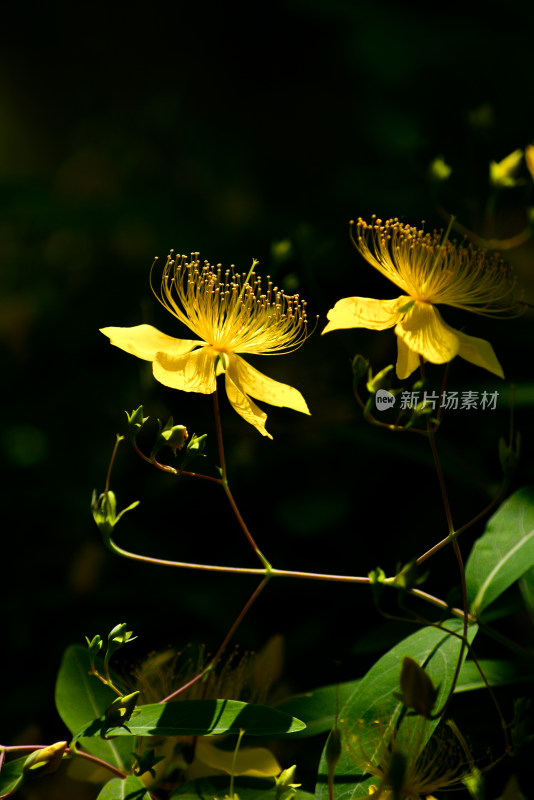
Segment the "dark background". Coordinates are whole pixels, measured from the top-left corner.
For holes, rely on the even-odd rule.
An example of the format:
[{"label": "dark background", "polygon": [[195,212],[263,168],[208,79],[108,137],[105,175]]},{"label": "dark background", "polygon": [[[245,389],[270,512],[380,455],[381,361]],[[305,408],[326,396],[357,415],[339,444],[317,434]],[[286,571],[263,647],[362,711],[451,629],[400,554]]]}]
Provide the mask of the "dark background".
[{"label": "dark background", "polygon": [[[412,3],[290,0],[237,8],[233,4],[95,5],[7,3],[0,55],[0,296],[2,509],[2,742],[45,742],[65,736],[53,706],[53,683],[64,647],[126,621],[139,636],[129,655],[132,661],[155,649],[203,641],[213,652],[255,585],[252,580],[142,567],[106,552],[90,514],[91,491],[102,490],[116,431],[125,433],[124,411],[144,404],[145,414],[185,424],[191,432],[208,433],[207,468],[212,471],[218,457],[209,397],[176,393],[152,381],[149,365],[110,347],[99,327],[151,323],[170,335],[187,336],[150,293],[147,275],[154,256],[164,257],[170,248],[247,270],[253,257],[282,286],[307,298],[310,317],[319,316],[317,331],[300,351],[282,358],[254,360],[255,367],[302,390],[313,416],[266,407],[273,442],[263,438],[232,411],[222,393],[222,413],[231,487],[261,549],[276,567],[365,575],[378,564],[388,572],[442,538],[447,532],[428,446],[422,438],[384,433],[365,424],[352,395],[350,360],[358,351],[370,358],[376,371],[396,360],[395,336],[360,330],[319,335],[333,302],[347,295],[394,297],[397,291],[362,260],[350,243],[348,220],[373,214],[441,227],[444,209],[480,236],[507,239],[527,227],[533,182],[523,164],[519,186],[500,192],[491,218],[488,165],[534,140],[531,44],[534,10],[514,0],[493,14],[483,6],[427,5],[423,14]],[[450,389],[500,390],[498,411],[450,412],[439,433],[454,519],[461,525],[488,503],[501,480],[496,443],[509,427],[508,382],[516,383],[516,422],[523,434],[524,456],[513,486],[532,482],[532,316],[510,321],[490,321],[444,309],[447,322],[491,340],[506,373],[506,383],[457,359],[451,367]],[[275,632],[286,636],[286,682],[295,690],[360,676],[389,645],[383,638],[375,651],[371,641],[381,621],[365,588],[273,580],[235,637],[244,648],[259,648]],[[257,566],[219,488],[186,480],[178,482],[145,466],[124,443],[111,480],[121,508],[139,498],[142,506],[119,523],[117,538],[125,547],[165,558]],[[534,295],[533,246],[529,241],[504,253],[517,270],[527,300]],[[446,552],[434,560],[428,589],[444,596],[457,581],[455,559]],[[439,156],[452,167],[451,177],[440,185],[431,179],[428,166]],[[442,371],[434,366],[429,377],[439,389]],[[466,554],[480,526],[463,540]]]}]

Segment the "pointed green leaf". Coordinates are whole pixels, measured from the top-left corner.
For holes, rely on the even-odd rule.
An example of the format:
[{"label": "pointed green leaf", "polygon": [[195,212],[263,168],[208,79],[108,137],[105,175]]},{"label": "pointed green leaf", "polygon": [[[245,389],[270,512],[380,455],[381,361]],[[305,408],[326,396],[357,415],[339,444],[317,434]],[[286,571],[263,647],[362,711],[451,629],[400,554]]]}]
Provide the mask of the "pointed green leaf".
[{"label": "pointed green leaf", "polygon": [[[478,663],[482,669],[487,681],[490,686],[498,686],[509,685],[534,681],[534,669],[529,662],[522,664],[506,660],[482,659]],[[486,688],[486,685],[475,663],[468,660],[463,664],[455,691],[462,692]]]},{"label": "pointed green leaf", "polygon": [[[463,624],[459,619],[445,621],[444,625],[451,633],[432,627],[423,628],[405,639],[379,659],[359,683],[356,689],[339,713],[339,724],[343,737],[344,750],[335,770],[334,796],[336,800],[355,797],[366,797],[370,783],[376,783],[376,778],[369,778],[362,774],[362,768],[353,754],[362,745],[367,751],[367,756],[372,760],[376,755],[374,749],[380,745],[376,731],[385,731],[398,722],[404,707],[401,701],[395,696],[399,690],[401,666],[404,657],[408,656],[424,668],[439,691],[434,708],[438,711],[443,705],[451,688],[461,648],[461,640],[457,636],[463,632]],[[415,759],[432,735],[439,719],[424,720],[420,717],[404,715],[401,726],[405,743],[410,746],[410,757]],[[327,766],[325,755],[323,750],[316,788],[316,800],[328,800]],[[476,634],[478,626],[472,625],[467,631],[470,643]],[[355,731],[361,743],[348,743]],[[468,653],[465,648],[463,658]]]},{"label": "pointed green leaf", "polygon": [[354,692],[360,681],[356,680],[318,688],[306,693],[289,698],[277,706],[278,710],[298,718],[306,724],[306,728],[292,735],[299,738],[314,736],[331,730],[335,720],[336,706],[339,710]]},{"label": "pointed green leaf", "polygon": [[3,764],[0,773],[0,798],[7,797],[21,785],[25,778],[23,769],[28,755],[23,756],[23,757]]},{"label": "pointed green leaf", "polygon": [[469,604],[473,614],[480,614],[486,608],[534,565],[534,488],[528,487],[518,491],[506,501],[489,521],[485,532],[475,544],[466,565],[466,580]]},{"label": "pointed green leaf", "polygon": [[[128,727],[132,734],[139,736],[199,736],[216,735],[232,733],[237,734],[244,728],[247,735],[272,736],[305,729],[304,723],[276,709],[264,706],[229,700],[190,700],[174,702],[144,705],[136,708],[128,722]],[[101,735],[102,727],[102,720],[94,720],[77,731],[76,737]],[[106,728],[106,736],[121,737],[128,733],[123,727]]]},{"label": "pointed green leaf", "polygon": [[150,800],[150,796],[144,784],[138,777],[133,776],[129,776],[125,779],[117,778],[113,779],[106,784],[98,795],[97,800]]},{"label": "pointed green leaf", "polygon": [[[72,645],[65,651],[56,682],[55,695],[56,707],[61,718],[72,734],[94,719],[103,715],[105,711],[118,696],[112,690],[90,674],[90,658],[87,648],[81,645]],[[128,769],[131,761],[131,752],[135,749],[132,736],[130,739],[108,740],[93,738],[82,739],[79,744],[90,753],[123,770]]]}]

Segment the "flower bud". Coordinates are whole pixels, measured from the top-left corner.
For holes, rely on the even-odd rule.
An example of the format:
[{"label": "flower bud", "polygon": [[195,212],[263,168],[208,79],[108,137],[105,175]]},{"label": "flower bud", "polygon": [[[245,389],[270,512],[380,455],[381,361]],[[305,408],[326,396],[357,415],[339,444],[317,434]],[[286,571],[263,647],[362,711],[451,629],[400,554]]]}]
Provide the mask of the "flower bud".
[{"label": "flower bud", "polygon": [[67,741],[61,741],[54,744],[35,751],[26,759],[23,769],[23,773],[27,773],[43,775],[51,773],[57,770],[64,756],[67,745]]},{"label": "flower bud", "polygon": [[366,358],[361,355],[357,354],[352,361],[352,368],[354,384],[356,386],[359,382],[368,372],[369,366],[369,362]]},{"label": "flower bud", "polygon": [[371,394],[375,394],[380,389],[384,389],[389,390],[391,387],[393,374],[392,373],[394,366],[390,364],[389,366],[380,371],[377,375],[369,379],[367,383],[367,389]]},{"label": "flower bud", "polygon": [[400,685],[403,701],[406,706],[414,710],[415,714],[429,718],[437,696],[437,691],[434,686],[431,679],[422,667],[410,657],[406,656],[403,661],[400,679]]},{"label": "flower bud", "polygon": [[507,186],[507,188],[516,186],[518,182],[517,177],[522,163],[523,153],[522,149],[517,149],[511,153],[499,162],[491,161],[489,167],[490,181],[494,186],[502,188]]},{"label": "flower bud", "polygon": [[125,723],[129,720],[135,708],[140,692],[136,691],[131,694],[119,697],[106,709],[105,714],[106,728],[119,727],[126,727]]}]

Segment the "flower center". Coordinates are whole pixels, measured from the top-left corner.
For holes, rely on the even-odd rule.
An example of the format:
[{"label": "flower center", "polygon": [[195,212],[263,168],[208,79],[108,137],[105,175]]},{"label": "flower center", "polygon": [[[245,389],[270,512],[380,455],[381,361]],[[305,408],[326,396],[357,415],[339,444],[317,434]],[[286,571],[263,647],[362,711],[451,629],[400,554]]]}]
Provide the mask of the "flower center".
[{"label": "flower center", "polygon": [[161,296],[156,295],[167,309],[213,349],[222,354],[245,352],[263,354],[292,351],[300,346],[308,337],[306,305],[297,295],[289,296],[275,286],[267,275],[267,289],[262,288],[261,279],[254,273],[255,260],[248,274],[237,272],[233,266],[224,270],[220,264],[214,267],[207,262],[201,265],[197,253],[193,253],[190,261],[186,261],[185,256],[174,256],[171,250],[164,268],[161,283]]}]

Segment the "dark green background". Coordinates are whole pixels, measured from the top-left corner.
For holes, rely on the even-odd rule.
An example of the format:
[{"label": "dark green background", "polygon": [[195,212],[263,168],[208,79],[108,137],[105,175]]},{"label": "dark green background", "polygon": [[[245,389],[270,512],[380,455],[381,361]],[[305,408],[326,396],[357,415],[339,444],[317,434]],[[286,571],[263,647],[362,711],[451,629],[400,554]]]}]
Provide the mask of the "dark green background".
[{"label": "dark green background", "polygon": [[[411,3],[292,1],[251,4],[243,11],[232,4],[110,5],[7,3],[0,57],[0,345],[2,349],[2,663],[1,740],[47,741],[64,735],[53,708],[52,685],[64,647],[126,620],[140,637],[131,647],[131,660],[155,648],[202,642],[215,649],[255,584],[250,580],[144,568],[116,558],[104,550],[88,510],[92,488],[102,489],[116,430],[124,432],[124,410],[143,404],[146,412],[209,434],[208,466],[217,462],[210,398],[176,393],[153,382],[148,365],[111,347],[98,328],[149,322],[171,335],[187,335],[149,293],[148,274],[154,255],[164,258],[170,247],[247,270],[252,257],[286,289],[306,297],[311,318],[320,315],[316,333],[299,352],[282,358],[254,360],[255,367],[302,390],[313,416],[267,407],[272,443],[243,422],[222,398],[223,423],[232,488],[261,548],[277,567],[365,574],[379,563],[389,573],[447,533],[425,440],[384,434],[364,424],[351,393],[350,358],[362,351],[378,370],[397,358],[393,333],[341,332],[319,337],[333,302],[350,294],[391,297],[397,292],[355,253],[348,236],[348,219],[373,214],[441,227],[441,207],[479,234],[506,238],[525,228],[533,183],[523,166],[523,184],[499,195],[494,222],[487,224],[488,164],[534,140],[530,49],[534,11],[515,0],[490,13],[489,7],[427,4],[423,14]],[[236,637],[244,648],[258,648],[276,631],[287,636],[287,682],[296,689],[361,675],[387,643],[369,656],[364,641],[380,622],[366,589],[322,584],[272,582]],[[139,498],[142,506],[119,525],[117,538],[127,547],[163,557],[256,566],[218,487],[171,480],[139,461],[125,443],[112,479],[121,507]],[[499,411],[450,413],[440,433],[454,519],[463,524],[489,500],[500,479],[496,440],[509,428],[505,386],[486,373],[458,360],[451,369],[450,389],[501,389]],[[444,309],[447,321],[492,341],[509,380],[521,385],[516,417],[524,438],[524,456],[515,485],[532,482],[532,318],[494,322]],[[428,588],[444,595],[457,582],[454,558],[445,553],[436,559]],[[534,295],[533,246],[528,243],[506,254],[516,266],[528,299]],[[429,163],[440,155],[453,167],[449,181],[438,187],[429,180]],[[439,388],[442,372],[436,367],[428,373]]]}]

